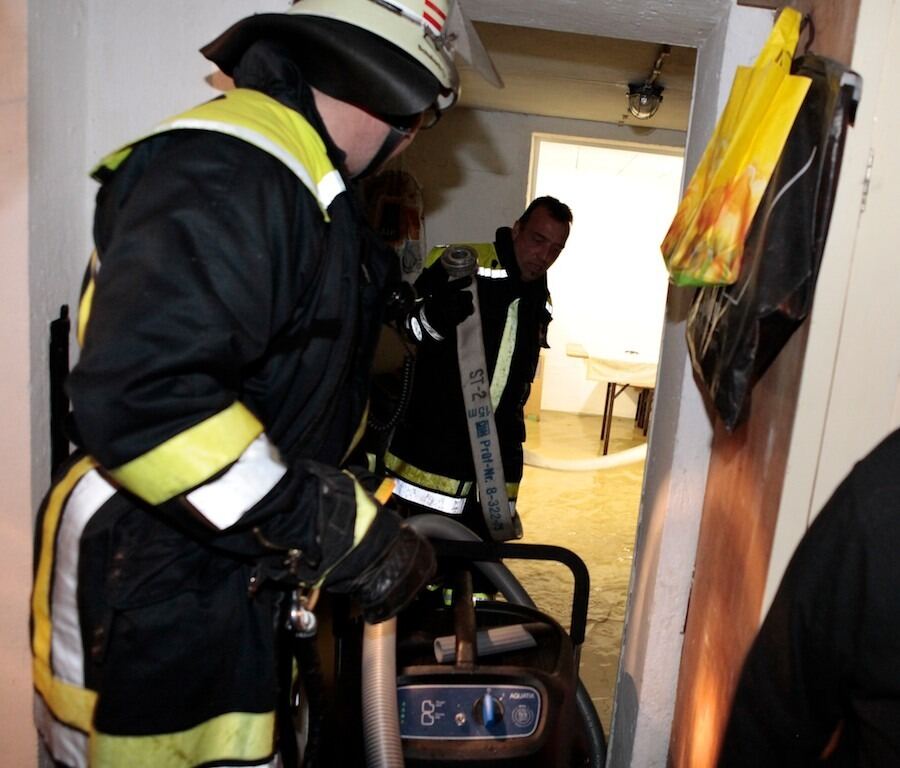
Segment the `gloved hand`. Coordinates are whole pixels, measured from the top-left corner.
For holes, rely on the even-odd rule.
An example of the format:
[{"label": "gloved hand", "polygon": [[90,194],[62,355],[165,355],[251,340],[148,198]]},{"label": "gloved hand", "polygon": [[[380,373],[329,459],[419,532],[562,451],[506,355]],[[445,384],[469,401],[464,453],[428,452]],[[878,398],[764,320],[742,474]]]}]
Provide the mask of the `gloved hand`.
[{"label": "gloved hand", "polygon": [[[249,587],[251,595],[266,584],[285,588],[320,586],[327,590],[352,595],[360,601],[366,621],[377,622],[392,617],[410,602],[420,589],[431,580],[436,568],[436,560],[430,543],[405,525],[399,515],[384,505],[390,485],[383,485],[383,477],[358,469],[356,478],[353,473],[306,460],[299,462],[297,476],[303,479],[300,492],[293,500],[302,513],[271,516],[261,525],[252,529],[259,551],[255,555],[257,563]],[[357,526],[363,526],[364,533],[360,537]]]},{"label": "gloved hand", "polygon": [[[361,542],[351,553],[325,580],[325,589],[350,594],[359,601],[365,621],[369,623],[377,623],[393,617],[409,604],[419,591],[432,580],[436,570],[436,558],[431,544],[402,522],[394,512],[382,507],[378,516]],[[373,558],[365,563],[359,562],[366,557]]]},{"label": "gloved hand", "polygon": [[393,617],[409,604],[414,598],[434,577],[436,570],[436,558],[431,544],[406,525],[401,525],[399,536],[385,552],[383,557],[361,573],[357,580],[358,586],[353,593],[361,605],[364,619],[369,623],[377,623]]},{"label": "gloved hand", "polygon": [[414,341],[421,342],[427,338],[437,341],[441,341],[451,335],[453,329],[474,312],[473,298],[471,292],[466,290],[472,283],[472,276],[451,280],[439,261],[424,271],[416,283],[416,290],[424,298],[407,317],[406,326],[408,332]]}]

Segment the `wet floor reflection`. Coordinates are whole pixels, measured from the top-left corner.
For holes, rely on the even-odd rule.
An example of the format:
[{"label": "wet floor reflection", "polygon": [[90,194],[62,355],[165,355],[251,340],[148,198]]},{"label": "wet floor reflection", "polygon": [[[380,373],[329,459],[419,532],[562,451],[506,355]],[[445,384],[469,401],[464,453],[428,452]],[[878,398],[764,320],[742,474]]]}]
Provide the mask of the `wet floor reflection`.
[{"label": "wet floor reflection", "polygon": [[[526,466],[518,501],[525,534],[523,541],[559,545],[575,551],[586,562],[592,579],[586,638],[581,657],[581,677],[592,697],[606,731],[609,725],[635,535],[644,461],[612,469],[581,472],[566,472]],[[543,411],[540,421],[528,420],[527,448],[544,456],[561,459],[580,459],[600,455],[600,417]],[[571,577],[564,565],[512,562],[508,564],[540,608],[567,626],[571,608]],[[614,418],[609,453],[630,448],[646,440],[630,419]]]}]

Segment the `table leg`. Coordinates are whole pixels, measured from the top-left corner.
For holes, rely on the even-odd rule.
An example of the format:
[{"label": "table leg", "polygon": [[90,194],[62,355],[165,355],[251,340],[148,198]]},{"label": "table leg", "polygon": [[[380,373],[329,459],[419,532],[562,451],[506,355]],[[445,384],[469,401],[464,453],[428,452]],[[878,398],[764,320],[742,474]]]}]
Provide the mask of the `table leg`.
[{"label": "table leg", "polygon": [[648,435],[649,422],[653,401],[654,390],[648,390],[647,399],[645,405],[643,432],[644,436]]},{"label": "table leg", "polygon": [[611,382],[607,384],[604,408],[601,425],[601,433],[600,435],[601,441],[606,437],[611,422],[610,422],[614,397],[615,382]]},{"label": "table leg", "polygon": [[617,393],[615,382],[610,382],[608,386],[607,397],[607,405],[604,414],[605,429],[603,437],[603,455],[607,455],[610,437],[615,399],[626,389],[628,385],[624,385]]}]

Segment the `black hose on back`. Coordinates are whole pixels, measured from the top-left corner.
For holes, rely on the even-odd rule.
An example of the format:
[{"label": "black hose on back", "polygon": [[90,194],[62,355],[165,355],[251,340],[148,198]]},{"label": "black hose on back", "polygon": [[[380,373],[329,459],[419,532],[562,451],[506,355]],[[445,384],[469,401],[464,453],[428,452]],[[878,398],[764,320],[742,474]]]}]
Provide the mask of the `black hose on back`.
[{"label": "black hose on back", "polygon": [[370,415],[367,424],[369,428],[379,433],[389,433],[394,428],[405,411],[412,389],[415,367],[415,355],[407,354],[404,359],[403,365],[400,376],[400,389],[393,412],[386,420],[382,421],[374,414]]}]

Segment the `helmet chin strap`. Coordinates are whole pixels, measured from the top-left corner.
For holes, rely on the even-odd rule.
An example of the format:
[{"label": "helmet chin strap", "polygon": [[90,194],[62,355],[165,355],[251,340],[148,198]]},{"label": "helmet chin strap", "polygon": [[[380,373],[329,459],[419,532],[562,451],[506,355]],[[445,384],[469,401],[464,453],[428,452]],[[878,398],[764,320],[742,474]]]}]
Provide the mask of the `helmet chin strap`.
[{"label": "helmet chin strap", "polygon": [[389,125],[389,132],[380,148],[375,154],[367,166],[360,173],[356,174],[354,178],[359,179],[366,177],[378,171],[391,155],[403,140],[409,137],[410,133]]}]

